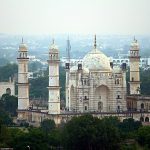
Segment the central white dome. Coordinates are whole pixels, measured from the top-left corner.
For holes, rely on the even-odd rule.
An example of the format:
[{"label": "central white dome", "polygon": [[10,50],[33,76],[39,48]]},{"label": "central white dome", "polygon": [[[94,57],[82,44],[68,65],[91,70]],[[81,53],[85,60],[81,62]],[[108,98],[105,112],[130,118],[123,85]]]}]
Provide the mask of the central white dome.
[{"label": "central white dome", "polygon": [[89,69],[90,70],[111,70],[109,59],[107,56],[97,49],[95,48],[86,55],[85,56],[83,59],[83,66]]}]

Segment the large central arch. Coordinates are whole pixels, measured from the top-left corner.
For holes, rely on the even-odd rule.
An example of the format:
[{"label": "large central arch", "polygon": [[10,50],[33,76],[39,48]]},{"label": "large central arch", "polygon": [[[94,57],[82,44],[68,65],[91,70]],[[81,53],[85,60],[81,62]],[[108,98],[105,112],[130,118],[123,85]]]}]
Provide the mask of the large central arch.
[{"label": "large central arch", "polygon": [[94,104],[95,110],[102,112],[106,112],[108,108],[108,104],[109,90],[107,86],[105,85],[100,85],[100,86],[96,88],[95,93],[95,94],[94,98],[95,96],[94,101],[95,101]]}]

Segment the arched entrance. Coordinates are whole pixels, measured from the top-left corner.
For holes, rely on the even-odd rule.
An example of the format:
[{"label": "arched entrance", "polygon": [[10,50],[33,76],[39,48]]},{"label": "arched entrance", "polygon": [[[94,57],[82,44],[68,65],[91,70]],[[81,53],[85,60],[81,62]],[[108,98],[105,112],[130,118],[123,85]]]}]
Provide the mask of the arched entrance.
[{"label": "arched entrance", "polygon": [[144,122],[144,118],[142,117],[140,117],[140,121],[143,122]]},{"label": "arched entrance", "polygon": [[84,106],[84,110],[85,112],[88,111],[88,104],[85,103]]},{"label": "arched entrance", "polygon": [[101,112],[103,108],[103,103],[102,102],[98,102],[98,110]]},{"label": "arched entrance", "polygon": [[117,106],[117,112],[120,112],[120,106]]},{"label": "arched entrance", "polygon": [[6,94],[12,95],[11,94],[11,89],[9,88],[6,89]]},{"label": "arched entrance", "polygon": [[145,120],[145,122],[149,122],[149,117],[146,117]]},{"label": "arched entrance", "polygon": [[141,103],[141,109],[144,109],[144,105],[145,104]]},{"label": "arched entrance", "polygon": [[108,87],[104,85],[100,85],[102,86],[97,87],[95,91],[95,95],[94,110],[98,111],[96,110],[106,112],[108,110],[107,106],[108,108],[108,104],[106,103],[108,103],[108,99],[109,91]]}]

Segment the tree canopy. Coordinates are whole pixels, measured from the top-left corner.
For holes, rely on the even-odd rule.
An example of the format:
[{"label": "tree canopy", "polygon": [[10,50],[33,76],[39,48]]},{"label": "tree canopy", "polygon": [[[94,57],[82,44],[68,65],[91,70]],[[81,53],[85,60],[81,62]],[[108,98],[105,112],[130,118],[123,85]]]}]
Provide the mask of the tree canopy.
[{"label": "tree canopy", "polygon": [[8,64],[4,66],[0,66],[0,81],[8,81],[9,77],[13,77],[12,78],[16,75],[14,74],[17,74],[18,70],[18,68],[17,64]]},{"label": "tree canopy", "polygon": [[63,135],[63,146],[67,149],[90,150],[99,149],[103,150],[110,149],[114,150],[118,148],[118,144],[120,141],[120,137],[119,130],[112,124],[110,124],[104,119],[101,120],[96,117],[92,117],[91,115],[86,115],[84,116],[71,118],[73,119],[67,123],[64,128],[62,133]]}]

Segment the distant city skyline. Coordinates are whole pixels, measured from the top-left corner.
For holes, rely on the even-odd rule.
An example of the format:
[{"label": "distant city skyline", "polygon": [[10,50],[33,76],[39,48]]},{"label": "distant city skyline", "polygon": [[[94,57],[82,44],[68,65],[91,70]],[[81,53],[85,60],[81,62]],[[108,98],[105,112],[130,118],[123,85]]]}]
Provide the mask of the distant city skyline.
[{"label": "distant city skyline", "polygon": [[149,8],[150,4],[150,0],[0,0],[0,21],[1,19],[0,28],[0,33],[19,34],[60,34],[64,33],[69,34],[104,34],[129,34],[133,35],[142,34],[146,34],[150,35],[150,10]]}]

